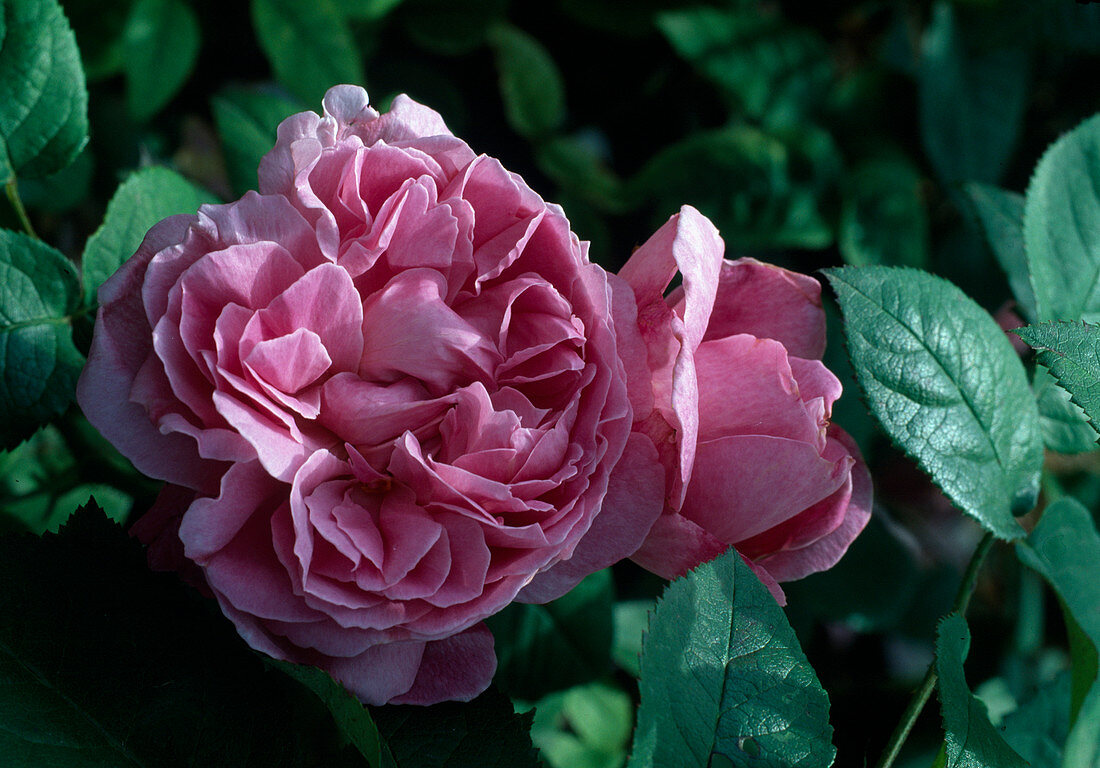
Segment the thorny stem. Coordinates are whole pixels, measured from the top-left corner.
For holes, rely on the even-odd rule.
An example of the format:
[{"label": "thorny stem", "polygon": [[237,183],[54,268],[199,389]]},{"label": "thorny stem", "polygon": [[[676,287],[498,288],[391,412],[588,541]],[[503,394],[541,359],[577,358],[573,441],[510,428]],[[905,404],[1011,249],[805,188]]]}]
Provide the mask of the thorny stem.
[{"label": "thorny stem", "polygon": [[[919,687],[910,701],[890,739],[878,763],[875,768],[891,768],[917,719],[935,688],[937,678],[934,659],[928,669]],[[992,533],[986,533],[979,543],[966,569],[953,605],[953,610],[964,617],[975,587],[979,571],[994,541]]]},{"label": "thorny stem", "polygon": [[39,239],[31,223],[24,207],[18,194],[16,177],[12,176],[5,186],[6,195],[22,226],[26,233],[33,238]]}]

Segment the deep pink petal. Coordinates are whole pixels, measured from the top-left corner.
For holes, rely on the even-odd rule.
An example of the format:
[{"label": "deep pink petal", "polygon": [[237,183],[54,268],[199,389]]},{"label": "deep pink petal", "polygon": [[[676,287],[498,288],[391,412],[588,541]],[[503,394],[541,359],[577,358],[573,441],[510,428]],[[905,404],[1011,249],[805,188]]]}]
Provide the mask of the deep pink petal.
[{"label": "deep pink petal", "polygon": [[729,545],[719,540],[695,523],[676,512],[667,512],[658,517],[642,545],[630,558],[638,565],[666,579],[671,580],[682,576],[699,564],[713,559],[727,550]]}]

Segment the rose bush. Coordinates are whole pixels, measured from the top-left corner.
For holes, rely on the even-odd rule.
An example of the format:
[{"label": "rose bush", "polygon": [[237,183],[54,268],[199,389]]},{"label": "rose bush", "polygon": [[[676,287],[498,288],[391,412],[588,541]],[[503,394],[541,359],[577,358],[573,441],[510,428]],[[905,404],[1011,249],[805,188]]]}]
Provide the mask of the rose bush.
[{"label": "rose bush", "polygon": [[154,509],[134,527],[158,563],[192,571],[251,645],[277,658],[319,665],[369,703],[470,699],[487,686],[496,666],[491,637],[481,620],[516,599],[544,601],[560,595],[587,574],[633,553],[660,511],[663,479],[653,472],[653,447],[641,436],[630,437],[632,415],[612,319],[607,274],[589,262],[560,208],[544,203],[521,179],[451,135],[438,114],[401,96],[385,116],[370,108],[362,88],[338,86],[326,95],[323,115],[299,113],[280,124],[277,144],[259,167],[259,193],[163,221],[150,231],[137,252],[101,289],[96,333],[77,396],[88,418],[144,473],[169,482]]},{"label": "rose bush", "polygon": [[[724,260],[724,246],[714,225],[695,209],[686,206],[633,254],[619,274],[637,300],[637,316],[619,318],[620,340],[632,384],[636,436],[644,435],[652,444],[665,471],[664,510],[633,560],[665,578],[673,578],[734,546],[782,603],[784,595],[776,582],[796,579],[833,566],[870,518],[871,478],[854,442],[829,420],[832,403],[842,394],[839,380],[819,361],[825,349],[825,318],[820,299],[820,284],[813,278],[749,259]],[[678,270],[683,284],[665,297],[665,291]],[[628,302],[616,301],[619,313],[634,309]]]}]

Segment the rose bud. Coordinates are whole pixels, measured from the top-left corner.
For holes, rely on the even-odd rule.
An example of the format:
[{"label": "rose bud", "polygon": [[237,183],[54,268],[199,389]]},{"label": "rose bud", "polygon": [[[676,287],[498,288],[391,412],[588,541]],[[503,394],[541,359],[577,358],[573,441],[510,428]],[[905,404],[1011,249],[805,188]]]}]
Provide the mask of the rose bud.
[{"label": "rose bud", "polygon": [[[798,579],[834,565],[869,519],[872,489],[867,469],[852,438],[829,421],[832,404],[842,394],[839,380],[821,363],[826,337],[819,283],[812,278],[750,259],[724,260],[724,245],[713,223],[687,205],[639,248],[619,273],[637,300],[637,317],[623,317],[630,305],[615,302],[635,413],[634,432],[650,440],[665,471],[664,510],[632,560],[670,580],[734,546],[781,603],[785,600],[777,582]],[[664,296],[677,270],[683,275],[682,285]]]}]

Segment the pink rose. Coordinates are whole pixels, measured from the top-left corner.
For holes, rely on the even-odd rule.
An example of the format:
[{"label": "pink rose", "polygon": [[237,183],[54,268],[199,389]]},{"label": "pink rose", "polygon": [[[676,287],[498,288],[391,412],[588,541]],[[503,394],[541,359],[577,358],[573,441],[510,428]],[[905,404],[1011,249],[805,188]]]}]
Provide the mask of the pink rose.
[{"label": "pink rose", "polygon": [[[871,479],[854,442],[829,420],[832,404],[841,394],[840,381],[819,362],[825,347],[825,319],[820,300],[820,284],[812,278],[749,259],[723,260],[724,245],[711,221],[687,205],[634,253],[619,274],[637,298],[637,317],[622,316],[630,305],[618,301],[620,344],[632,383],[636,435],[645,435],[655,447],[666,478],[665,509],[633,560],[663,577],[672,578],[734,546],[782,603],[784,598],[776,582],[796,579],[833,566],[868,520],[871,508]],[[665,290],[679,269],[684,284],[665,297]]]},{"label": "pink rose", "polygon": [[632,417],[613,324],[607,274],[590,262],[559,207],[546,204],[518,177],[450,134],[438,114],[402,96],[380,117],[361,88],[340,85],[326,94],[323,117],[307,112],[286,119],[259,170],[259,194],[162,221],[102,289],[96,333],[77,396],[88,418],[144,473],[169,482],[156,507],[135,526],[153,561],[190,571],[209,590],[249,644],[277,658],[320,665],[368,703],[468,700],[486,688],[495,669],[492,637],[481,621],[516,599],[543,601],[560,595],[587,574],[633,553],[660,510],[660,487],[640,506],[615,501],[634,490],[630,461],[613,477],[619,457],[645,449],[636,438],[627,446]]}]

